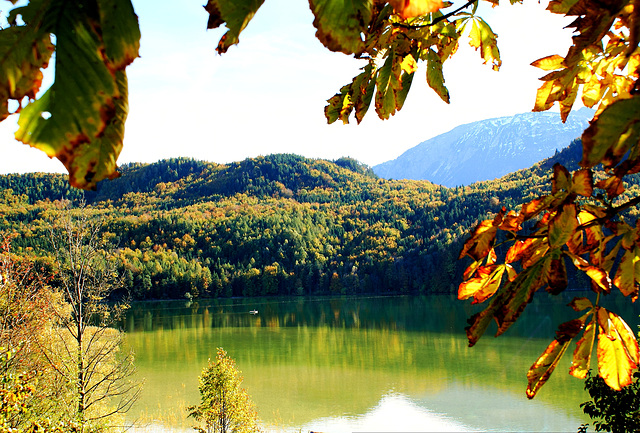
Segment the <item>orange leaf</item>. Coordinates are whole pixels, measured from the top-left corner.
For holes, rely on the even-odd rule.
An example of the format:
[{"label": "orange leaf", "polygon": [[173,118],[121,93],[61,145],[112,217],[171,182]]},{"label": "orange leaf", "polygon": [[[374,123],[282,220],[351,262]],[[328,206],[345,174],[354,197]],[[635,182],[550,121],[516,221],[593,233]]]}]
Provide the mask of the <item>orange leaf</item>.
[{"label": "orange leaf", "polygon": [[510,263],[521,260],[523,268],[526,268],[537,261],[540,257],[544,256],[549,249],[548,244],[545,240],[538,238],[530,238],[523,241],[518,241],[509,249],[505,258],[505,263]]},{"label": "orange leaf", "polygon": [[393,7],[397,14],[404,19],[420,16],[440,10],[444,5],[442,0],[390,0],[389,2]]},{"label": "orange leaf", "polygon": [[494,265],[478,268],[477,273],[477,277],[459,284],[458,299],[464,300],[472,296],[474,297],[473,304],[483,302],[494,294],[499,287],[502,280],[502,276],[506,268],[506,265]]},{"label": "orange leaf", "polygon": [[477,261],[487,255],[492,248],[497,230],[497,228],[492,220],[485,220],[478,224],[472,233],[470,238],[466,241],[460,254],[459,258],[463,257],[467,254]]},{"label": "orange leaf", "polygon": [[582,169],[575,172],[572,179],[572,185],[571,189],[573,193],[587,197],[591,196],[593,192],[593,175],[590,169]]},{"label": "orange leaf", "polygon": [[521,216],[516,214],[514,211],[510,211],[504,218],[499,228],[501,230],[514,232],[522,229],[521,225],[522,221]]},{"label": "orange leaf", "polygon": [[624,193],[625,189],[624,187],[622,178],[616,176],[612,176],[608,178],[598,181],[596,184],[597,187],[606,191],[608,198],[612,199]]},{"label": "orange leaf", "polygon": [[553,196],[546,196],[535,199],[530,202],[523,205],[520,214],[523,222],[532,218],[544,210],[548,208],[550,204],[553,200]]},{"label": "orange leaf", "polygon": [[534,398],[540,388],[544,385],[551,375],[569,345],[571,340],[566,341],[562,343],[554,339],[539,358],[535,362],[530,368],[527,374],[528,382],[528,386],[526,392],[527,397],[530,399]]}]

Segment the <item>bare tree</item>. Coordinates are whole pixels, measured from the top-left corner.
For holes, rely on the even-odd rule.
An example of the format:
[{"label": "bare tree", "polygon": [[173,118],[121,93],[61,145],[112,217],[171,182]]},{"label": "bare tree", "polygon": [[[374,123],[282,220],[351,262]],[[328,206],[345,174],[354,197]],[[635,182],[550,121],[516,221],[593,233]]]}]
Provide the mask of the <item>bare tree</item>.
[{"label": "bare tree", "polygon": [[52,223],[50,239],[57,260],[58,272],[56,277],[67,305],[66,310],[58,313],[59,326],[52,329],[56,343],[45,349],[46,356],[57,373],[71,386],[75,409],[73,415],[80,431],[84,432],[89,425],[95,426],[106,422],[109,417],[127,412],[140,394],[140,385],[132,380],[135,372],[132,353],[124,354],[120,351],[123,334],[114,327],[128,306],[126,302],[108,303],[108,297],[123,284],[114,262],[109,260],[108,243],[103,237],[103,223],[99,218],[91,217],[85,204],[74,209],[67,202]]}]

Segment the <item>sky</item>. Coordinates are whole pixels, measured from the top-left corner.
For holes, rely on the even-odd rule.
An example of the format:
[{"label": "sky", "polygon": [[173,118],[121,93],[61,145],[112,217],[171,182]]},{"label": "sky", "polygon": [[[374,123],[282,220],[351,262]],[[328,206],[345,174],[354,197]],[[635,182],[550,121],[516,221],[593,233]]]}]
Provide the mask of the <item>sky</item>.
[{"label": "sky", "polygon": [[[130,110],[125,129],[124,148],[117,163],[138,162],[151,163],[171,157],[186,157],[219,163],[226,163],[274,153],[293,153],[312,158],[336,159],[347,155],[371,166],[396,158],[409,148],[459,125],[481,120],[531,111],[543,72],[529,65],[534,60],[552,54],[564,55],[571,42],[571,31],[564,28],[569,22],[544,10],[547,1],[525,0],[525,5],[510,5],[506,0],[497,8],[481,5],[481,14],[497,34],[503,64],[499,72],[492,71],[490,65],[483,65],[479,54],[464,41],[455,56],[445,64],[444,73],[452,102],[446,105],[427,85],[424,65],[418,71],[403,109],[386,121],[378,119],[372,107],[361,124],[337,122],[328,126],[324,114],[325,102],[356,76],[365,62],[325,49],[316,37],[307,0],[266,0],[240,38],[240,43],[219,56],[214,50],[224,29],[206,30],[207,14],[202,5],[206,1],[162,0],[133,0],[142,33],[140,56],[128,69]],[[42,171],[65,172],[60,162],[15,140],[13,134],[17,128],[17,115],[0,123],[0,174]],[[456,0],[453,7],[464,4]]]}]

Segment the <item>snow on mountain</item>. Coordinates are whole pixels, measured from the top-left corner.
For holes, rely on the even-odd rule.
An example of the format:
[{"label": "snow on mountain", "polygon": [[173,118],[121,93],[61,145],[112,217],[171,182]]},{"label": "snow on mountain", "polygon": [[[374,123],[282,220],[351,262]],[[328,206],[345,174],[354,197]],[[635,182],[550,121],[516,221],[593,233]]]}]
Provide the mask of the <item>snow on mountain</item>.
[{"label": "snow on mountain", "polygon": [[514,171],[526,168],[568,146],[574,139],[579,138],[593,116],[593,110],[584,108],[571,113],[566,123],[562,123],[559,114],[551,112],[518,114],[513,116],[485,120],[459,126],[448,132],[427,140],[408,150],[397,158],[373,167],[374,172],[381,178],[426,180],[450,187],[497,178]]}]

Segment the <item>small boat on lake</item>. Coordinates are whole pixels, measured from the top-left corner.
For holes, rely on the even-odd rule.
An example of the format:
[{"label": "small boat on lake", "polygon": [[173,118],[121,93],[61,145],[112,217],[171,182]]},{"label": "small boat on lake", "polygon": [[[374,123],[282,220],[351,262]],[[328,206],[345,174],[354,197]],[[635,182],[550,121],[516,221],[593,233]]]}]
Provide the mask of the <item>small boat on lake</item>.
[{"label": "small boat on lake", "polygon": [[251,310],[249,313],[253,315],[257,315],[258,314],[258,310]]}]

